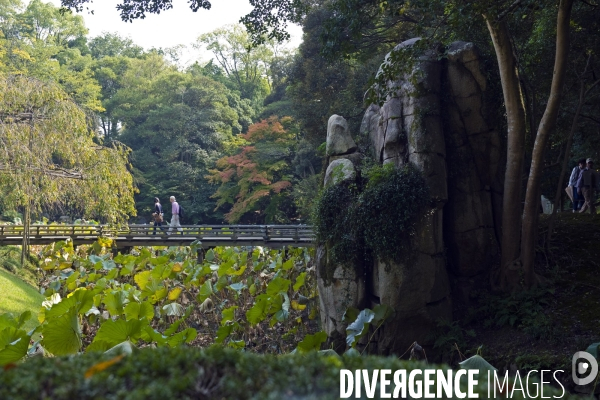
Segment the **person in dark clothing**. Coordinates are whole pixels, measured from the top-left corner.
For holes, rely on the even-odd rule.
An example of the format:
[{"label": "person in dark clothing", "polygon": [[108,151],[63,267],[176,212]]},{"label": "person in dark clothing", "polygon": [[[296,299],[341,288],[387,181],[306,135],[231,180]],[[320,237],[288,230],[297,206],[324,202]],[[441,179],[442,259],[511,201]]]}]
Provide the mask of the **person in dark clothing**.
[{"label": "person in dark clothing", "polygon": [[578,193],[583,195],[585,201],[578,213],[583,213],[589,208],[591,214],[596,215],[595,206],[595,192],[600,186],[600,178],[593,167],[593,160],[590,158],[586,159],[587,167],[582,171],[576,184]]},{"label": "person in dark clothing", "polygon": [[163,232],[165,228],[162,228],[162,224],[164,220],[163,215],[163,211],[162,206],[159,199],[155,197],[155,209],[153,214],[154,222],[153,235],[156,235],[156,227],[158,226]]}]

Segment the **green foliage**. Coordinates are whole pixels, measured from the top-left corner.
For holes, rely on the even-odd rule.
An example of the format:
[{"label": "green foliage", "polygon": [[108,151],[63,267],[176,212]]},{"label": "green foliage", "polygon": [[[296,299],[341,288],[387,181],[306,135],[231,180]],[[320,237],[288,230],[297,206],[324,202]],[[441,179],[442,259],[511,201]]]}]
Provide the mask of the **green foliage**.
[{"label": "green foliage", "polygon": [[0,366],[1,366],[18,361],[26,355],[29,345],[30,336],[23,330],[12,327],[6,327],[0,330]]},{"label": "green foliage", "polygon": [[14,274],[29,284],[34,285],[37,283],[36,273],[39,261],[35,255],[29,253],[24,260],[26,265],[21,266],[20,260],[21,254],[21,249],[16,246],[5,246],[0,248],[0,267]]},{"label": "green foliage", "polygon": [[327,243],[328,249],[328,259],[334,263],[338,263],[349,264],[356,260],[359,255],[356,250],[360,248],[357,242],[361,239],[360,234],[359,222],[354,219],[356,205],[358,202],[358,194],[356,189],[343,183],[330,186],[324,189],[314,203],[314,211],[312,217],[313,224],[318,242]]},{"label": "green foliage", "polygon": [[[104,239],[93,246],[82,246],[75,252],[71,242],[59,242],[48,246],[42,251],[43,291],[46,298],[38,314],[42,339],[38,344],[47,352],[56,355],[73,354],[82,351],[106,351],[123,343],[143,347],[149,345],[174,347],[196,342],[199,334],[215,343],[236,348],[254,348],[262,352],[273,351],[271,347],[261,347],[273,340],[259,335],[257,330],[274,328],[286,332],[286,337],[280,337],[275,352],[290,351],[299,340],[298,335],[310,332],[305,325],[313,324],[316,314],[314,274],[309,273],[308,264],[311,259],[308,249],[287,249],[283,251],[243,248],[215,248],[207,252],[205,263],[198,264],[193,251],[174,248],[154,251],[143,248],[131,254],[111,257],[111,240]],[[5,324],[12,329],[5,334],[11,338],[22,334],[17,331],[26,319],[27,315],[18,320],[8,315],[0,314],[0,331]],[[220,323],[216,325],[204,323],[211,314],[220,315]],[[7,353],[25,355],[20,347],[7,349]],[[25,339],[28,345],[34,331]]]},{"label": "green foliage", "polygon": [[483,293],[480,296],[480,306],[475,312],[474,316],[479,319],[482,319],[486,327],[496,327],[509,326],[517,328],[537,339],[555,339],[558,334],[557,328],[553,323],[545,310],[554,296],[554,289],[546,288],[536,288],[531,290],[515,292],[508,295],[498,295]]},{"label": "green foliage", "polygon": [[[140,193],[136,198],[136,204],[140,214],[149,219],[154,207],[153,198],[158,197],[165,202],[173,194],[187,212],[186,220],[190,223],[215,223],[221,221],[222,214],[213,212],[216,203],[210,199],[212,190],[205,176],[218,158],[222,157],[234,139],[233,134],[241,132],[242,126],[238,123],[239,115],[229,102],[228,91],[223,85],[205,76],[177,71],[158,55],[152,54],[143,59],[130,59],[125,71],[119,78],[119,88],[110,101],[112,113],[110,117],[124,124],[124,129],[117,137],[133,149],[133,160],[134,174],[138,179]],[[107,57],[102,62],[109,62]]]},{"label": "green foliage", "polygon": [[401,261],[407,250],[410,237],[419,218],[430,203],[428,189],[423,178],[414,167],[408,166],[398,169],[388,165],[372,167],[365,172],[366,181],[362,193],[354,184],[340,183],[325,188],[315,203],[313,221],[318,241],[327,244],[329,263],[351,264],[368,251],[385,261]]},{"label": "green foliage", "polygon": [[306,353],[312,351],[317,351],[321,349],[321,344],[325,342],[327,338],[326,333],[321,331],[316,333],[313,335],[306,335],[304,339],[298,344],[297,351],[299,353]]},{"label": "green foliage", "polygon": [[[305,41],[300,46],[294,64],[289,73],[290,85],[286,93],[290,99],[297,119],[306,140],[315,148],[325,140],[325,130],[329,117],[333,114],[341,115],[347,118],[351,132],[360,133],[361,118],[364,112],[364,95],[387,50],[391,47],[391,41],[381,46],[372,42],[362,48],[364,53],[356,57],[343,57],[337,55],[329,58],[323,57],[324,44],[332,44],[331,40],[323,42],[322,38],[327,28],[324,23],[338,12],[324,4],[313,8],[302,22]],[[399,35],[392,35],[394,41],[398,40]],[[365,151],[365,146],[360,147]]]},{"label": "green foliage", "polygon": [[[346,330],[346,339],[347,345],[351,348],[355,348],[359,341],[368,333],[371,326],[373,326],[376,332],[394,312],[392,308],[386,305],[378,304],[372,310],[367,308],[360,311],[354,308],[347,309],[343,317],[343,321],[348,323]],[[369,346],[370,338],[365,347]]]},{"label": "green foliage", "polygon": [[106,57],[115,57],[122,56],[130,58],[136,58],[140,57],[145,53],[142,47],[135,44],[133,42],[130,38],[124,38],[114,33],[104,32],[100,35],[89,40],[88,45],[91,55],[94,59],[99,60]]},{"label": "green foliage", "polygon": [[24,357],[27,353],[29,346],[30,335],[23,329],[25,322],[31,318],[31,311],[26,311],[17,316],[10,313],[0,314],[0,366],[15,362]]},{"label": "green foliage", "polygon": [[374,320],[375,313],[369,309],[366,309],[359,312],[354,321],[350,323],[346,329],[346,341],[348,346],[354,347],[358,341],[368,332],[369,325]]},{"label": "green foliage", "polygon": [[36,0],[30,2],[25,9],[21,8],[19,2],[3,4],[4,18],[0,18],[0,72],[31,76],[47,82],[51,81],[59,85],[79,105],[87,111],[95,112],[103,110],[99,100],[100,86],[93,78],[90,70],[92,61],[85,43],[87,31],[83,23],[83,17],[70,14],[62,14],[59,8],[51,4]]},{"label": "green foliage", "polygon": [[252,46],[247,31],[240,25],[229,25],[204,34],[199,37],[196,46],[211,51],[221,68],[228,77],[229,88],[238,92],[242,98],[254,101],[262,99],[269,93],[269,83],[267,79],[269,65],[274,56],[274,47],[273,43],[262,44],[258,46]]},{"label": "green foliage", "polygon": [[23,217],[22,213],[20,213],[14,210],[7,210],[2,213],[2,219],[9,222],[13,223],[18,224],[22,223]]},{"label": "green foliage", "polygon": [[64,355],[77,353],[80,349],[82,345],[82,334],[78,314],[75,308],[69,308],[66,312],[55,317],[46,319],[46,323],[42,330],[43,340],[43,346],[51,353],[57,355]]},{"label": "green foliage", "polygon": [[460,363],[460,367],[463,369],[472,370],[478,370],[481,375],[485,374],[489,371],[497,371],[497,369],[487,362],[485,359],[478,355],[475,355],[465,360]]},{"label": "green foliage", "polygon": [[304,224],[310,222],[310,218],[316,196],[315,193],[320,193],[322,177],[318,174],[314,174],[298,181],[292,188],[292,195],[297,212],[299,217]]},{"label": "green foliage", "polygon": [[475,337],[475,330],[468,330],[464,329],[460,326],[458,321],[453,321],[441,320],[436,323],[436,328],[432,333],[430,339],[432,339],[434,344],[434,349],[441,351],[448,359],[452,359],[452,354],[453,356],[457,349],[465,348],[466,344],[466,337]]},{"label": "green foliage", "polygon": [[430,203],[428,188],[425,181],[419,172],[412,166],[396,169],[392,166],[385,165],[371,168],[367,173],[368,182],[359,199],[359,205],[355,219],[361,221],[365,243],[382,261],[400,261],[408,249],[410,237],[414,235],[414,227]]},{"label": "green foliage", "polygon": [[[324,399],[340,399],[340,369],[372,371],[376,369],[406,370],[408,375],[414,369],[424,369],[425,363],[402,360],[392,357],[376,357],[332,356],[316,353],[279,356],[254,354],[216,347],[205,349],[174,348],[142,349],[123,358],[116,359],[114,354],[87,353],[79,357],[46,358],[36,357],[16,367],[0,373],[0,398],[8,398],[16,400],[38,398],[41,393],[51,393],[53,399],[132,398],[166,399],[185,398],[263,399],[268,400],[288,398],[292,396],[309,400]],[[560,389],[544,387],[545,396],[557,396],[562,393]],[[475,386],[475,391],[482,398],[486,398],[487,386]],[[446,370],[449,366],[428,364],[430,368]],[[88,379],[83,375],[94,366],[96,371]],[[580,398],[567,393],[563,398],[567,400]],[[98,368],[102,362],[113,361],[103,369]],[[380,390],[375,390],[375,398],[380,398]],[[394,391],[393,381],[387,390]]]},{"label": "green foliage", "polygon": [[[0,156],[0,187],[5,193],[1,200],[4,208],[24,207],[34,212],[56,208],[62,204],[68,204],[71,209],[86,217],[100,216],[106,221],[112,223],[122,222],[135,213],[133,206],[133,179],[128,170],[129,149],[117,142],[106,148],[98,145],[88,127],[85,113],[71,100],[59,86],[23,76],[0,76],[0,143],[4,150]],[[27,213],[24,223],[29,224]]]}]

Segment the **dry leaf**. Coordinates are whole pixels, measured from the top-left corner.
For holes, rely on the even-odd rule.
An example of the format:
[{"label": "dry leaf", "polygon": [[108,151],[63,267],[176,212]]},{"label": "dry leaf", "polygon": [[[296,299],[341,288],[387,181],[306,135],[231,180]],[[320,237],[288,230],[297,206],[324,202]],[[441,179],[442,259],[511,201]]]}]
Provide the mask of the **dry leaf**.
[{"label": "dry leaf", "polygon": [[105,370],[111,366],[117,363],[123,359],[125,355],[119,355],[107,361],[102,362],[94,365],[88,369],[85,373],[84,377],[87,379],[91,378],[94,375]]}]

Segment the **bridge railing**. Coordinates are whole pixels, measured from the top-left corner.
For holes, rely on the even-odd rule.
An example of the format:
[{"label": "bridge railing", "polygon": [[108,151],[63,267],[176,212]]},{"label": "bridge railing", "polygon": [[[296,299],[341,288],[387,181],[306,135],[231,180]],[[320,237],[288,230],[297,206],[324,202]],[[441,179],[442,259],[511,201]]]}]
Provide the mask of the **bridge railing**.
[{"label": "bridge railing", "polygon": [[[102,236],[104,226],[100,225],[30,225],[29,230],[30,237],[53,236],[83,236],[87,235],[96,236]],[[0,225],[0,236],[7,237],[18,236],[22,237],[24,229],[23,225]]]},{"label": "bridge railing", "polygon": [[[30,238],[45,238],[54,237],[58,238],[73,237],[98,237],[103,236],[116,238],[121,237],[129,238],[153,236],[165,236],[169,233],[180,237],[193,237],[201,240],[205,238],[234,240],[241,239],[251,239],[267,241],[280,239],[290,239],[296,241],[311,241],[315,238],[312,226],[302,225],[183,225],[179,228],[173,228],[169,232],[170,226],[155,227],[151,225],[132,225],[122,228],[115,228],[103,225],[30,225]],[[23,237],[23,225],[0,225],[0,238],[6,238]]]},{"label": "bridge railing", "polygon": [[129,237],[152,235],[164,235],[168,233],[175,235],[191,236],[199,238],[207,237],[212,238],[228,238],[232,239],[247,238],[254,238],[268,240],[275,238],[304,239],[312,239],[314,235],[312,227],[304,225],[182,225],[181,228],[170,228],[169,226],[155,227],[148,225],[130,225],[127,231],[121,231],[117,234]]}]

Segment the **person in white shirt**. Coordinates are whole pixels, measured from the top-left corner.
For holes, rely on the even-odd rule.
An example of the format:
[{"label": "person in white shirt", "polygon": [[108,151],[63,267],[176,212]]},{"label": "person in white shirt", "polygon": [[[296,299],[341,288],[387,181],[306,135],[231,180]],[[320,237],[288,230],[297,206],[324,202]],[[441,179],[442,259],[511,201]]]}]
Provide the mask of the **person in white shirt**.
[{"label": "person in white shirt", "polygon": [[170,196],[170,201],[172,204],[172,216],[170,226],[168,233],[169,234],[171,233],[174,227],[177,227],[177,230],[181,232],[183,231],[180,224],[179,215],[179,205],[176,200],[174,196]]}]

